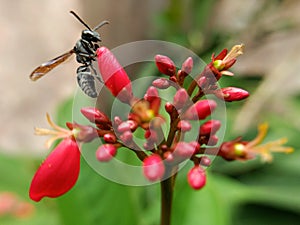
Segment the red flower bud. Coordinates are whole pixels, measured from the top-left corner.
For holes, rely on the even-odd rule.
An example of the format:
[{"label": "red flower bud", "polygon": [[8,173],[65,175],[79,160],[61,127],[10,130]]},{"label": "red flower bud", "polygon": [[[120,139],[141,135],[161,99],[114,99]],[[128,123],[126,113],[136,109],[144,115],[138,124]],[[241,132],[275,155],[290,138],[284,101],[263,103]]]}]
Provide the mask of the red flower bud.
[{"label": "red flower bud", "polygon": [[249,93],[246,91],[242,89],[234,87],[226,87],[228,88],[223,88],[217,91],[215,95],[219,98],[228,102],[235,101],[243,100],[249,96]]},{"label": "red flower bud", "polygon": [[189,185],[194,189],[197,190],[201,189],[206,183],[206,176],[205,171],[201,166],[197,165],[196,165],[189,171],[187,177]]},{"label": "red flower bud", "polygon": [[174,63],[169,57],[161,55],[156,55],[155,58],[156,65],[160,72],[166,75],[171,76],[175,75],[176,71],[176,67]]},{"label": "red flower bud", "polygon": [[201,125],[200,130],[200,135],[213,135],[219,130],[221,126],[221,122],[217,120],[210,120]]},{"label": "red flower bud", "polygon": [[132,90],[131,82],[126,72],[122,66],[119,63],[115,57],[110,50],[105,47],[99,47],[96,52],[97,56],[99,69],[103,80],[106,86],[111,92],[111,93],[121,101],[125,103],[129,103],[133,97]]},{"label": "red flower bud", "polygon": [[166,112],[170,114],[174,111],[172,110],[175,110],[175,107],[169,102],[166,102],[165,107]]},{"label": "red flower bud", "polygon": [[96,152],[96,157],[98,161],[103,162],[107,162],[111,160],[116,154],[117,153],[117,149],[114,145],[110,144],[104,144],[99,147]]},{"label": "red flower bud", "polygon": [[215,101],[213,100],[200,100],[193,105],[184,113],[183,117],[184,119],[193,120],[203,120],[213,112],[217,105]]},{"label": "red flower bud", "polygon": [[32,200],[36,201],[40,201],[44,197],[57,197],[62,195],[68,191],[73,187],[77,180],[79,174],[80,166],[80,152],[77,144],[74,139],[67,138],[62,141],[50,154],[42,164],[34,176],[30,186],[29,195]]},{"label": "red flower bud", "polygon": [[180,88],[175,94],[173,100],[173,104],[176,108],[177,110],[183,108],[189,97],[188,93],[187,92],[184,88]]},{"label": "red flower bud", "polygon": [[83,107],[85,108],[81,108],[81,112],[90,122],[95,123],[99,123],[103,124],[111,122],[110,121],[110,120],[106,115],[106,114],[102,112],[98,109],[93,107]]},{"label": "red flower bud", "polygon": [[162,179],[165,172],[165,167],[163,161],[160,156],[156,154],[152,154],[143,161],[143,172],[145,177],[150,181],[156,181]]},{"label": "red flower bud", "polygon": [[128,144],[132,142],[133,140],[133,135],[131,131],[129,130],[127,131],[126,131],[120,135],[120,137],[121,141],[122,141],[126,144]]},{"label": "red flower bud", "polygon": [[116,143],[117,139],[115,135],[111,133],[106,133],[108,134],[104,134],[103,138],[106,143]]}]

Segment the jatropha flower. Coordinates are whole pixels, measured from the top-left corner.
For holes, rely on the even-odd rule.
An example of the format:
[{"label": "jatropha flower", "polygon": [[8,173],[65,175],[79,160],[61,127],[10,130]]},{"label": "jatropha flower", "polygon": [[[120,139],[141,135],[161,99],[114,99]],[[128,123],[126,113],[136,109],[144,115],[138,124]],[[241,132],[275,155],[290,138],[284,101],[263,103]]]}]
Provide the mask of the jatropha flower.
[{"label": "jatropha flower", "polygon": [[59,139],[63,139],[54,149],[40,166],[33,178],[30,186],[29,195],[32,200],[39,201],[44,197],[57,197],[67,192],[73,187],[77,180],[80,168],[80,150],[75,138],[78,138],[78,141],[82,142],[86,142],[90,141],[96,137],[98,137],[97,131],[92,127],[68,123],[69,130],[62,128],[55,124],[53,122],[47,113],[47,121],[53,130],[38,128],[34,129],[37,135],[51,135],[52,137],[45,143],[48,148],[53,144],[53,142]]},{"label": "jatropha flower", "polygon": [[273,158],[271,152],[276,152],[289,153],[293,152],[293,148],[289,147],[281,146],[287,142],[287,138],[282,138],[277,140],[268,142],[264,144],[261,144],[266,135],[268,128],[268,124],[264,123],[258,126],[258,135],[251,141],[243,141],[240,137],[235,139],[231,141],[225,142],[221,145],[218,155],[222,156],[225,159],[230,161],[233,160],[247,160],[252,159],[259,155],[261,156],[262,161],[267,162],[271,162]]},{"label": "jatropha flower", "polygon": [[[78,143],[85,143],[98,137],[103,139],[104,144],[95,149],[95,156],[101,164],[107,162],[115,157],[120,147],[125,147],[134,153],[142,162],[142,171],[146,179],[152,182],[160,181],[164,185],[165,181],[172,182],[167,185],[168,189],[173,185],[180,163],[187,160],[192,161],[193,165],[187,175],[187,182],[194,189],[198,190],[204,187],[206,183],[206,177],[205,168],[211,165],[210,154],[222,157],[227,160],[246,160],[254,158],[258,154],[262,155],[265,161],[271,161],[270,151],[290,152],[291,148],[281,146],[287,139],[282,139],[262,145],[258,145],[266,135],[267,125],[260,126],[258,136],[252,141],[244,141],[240,138],[219,145],[218,132],[222,125],[220,121],[210,118],[218,106],[216,101],[210,98],[203,99],[205,94],[212,95],[227,102],[243,100],[249,96],[248,91],[235,87],[218,88],[217,81],[224,75],[234,75],[227,70],[236,62],[236,58],[243,53],[243,45],[235,45],[229,53],[226,48],[217,56],[212,55],[211,62],[201,71],[192,82],[188,83],[186,77],[193,71],[193,60],[190,56],[183,62],[181,68],[177,70],[174,62],[168,56],[156,55],[154,59],[159,72],[168,76],[155,79],[142,98],[138,99],[134,96],[130,80],[126,72],[109,49],[102,47],[97,50],[97,58],[100,72],[105,85],[115,97],[122,102],[131,106],[131,110],[127,115],[117,116],[110,118],[98,108],[92,107],[86,107],[81,109],[82,114],[94,125],[88,126],[72,123],[67,123],[69,130],[63,129],[54,124],[48,116],[48,122],[55,130],[36,129],[38,134],[50,134],[55,135],[47,142],[49,147],[56,138],[64,140],[55,148],[38,170],[32,182],[30,190],[30,196],[33,200],[38,201],[45,196],[52,197],[57,197],[68,191],[75,183],[78,176],[80,155]],[[176,88],[173,100],[162,105],[160,89]],[[138,129],[139,134],[144,131],[144,143],[135,143],[135,133]],[[191,141],[186,138],[192,130],[198,132],[196,140]],[[163,127],[168,127],[167,132]]]}]

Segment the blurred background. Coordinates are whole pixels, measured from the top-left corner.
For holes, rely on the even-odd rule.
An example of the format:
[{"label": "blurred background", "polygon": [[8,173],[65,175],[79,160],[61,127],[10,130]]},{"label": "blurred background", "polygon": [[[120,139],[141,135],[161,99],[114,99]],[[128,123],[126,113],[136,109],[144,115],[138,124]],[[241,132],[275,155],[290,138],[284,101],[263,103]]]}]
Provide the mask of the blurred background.
[{"label": "blurred background", "polygon": [[230,48],[235,44],[244,43],[246,47],[244,55],[239,58],[233,69],[235,77],[222,79],[221,86],[237,86],[250,91],[251,97],[245,101],[228,104],[226,140],[242,135],[250,139],[255,136],[257,124],[265,121],[269,123],[271,128],[267,139],[272,140],[287,136],[290,145],[295,148],[295,153],[288,155],[276,155],[273,164],[262,164],[258,159],[246,163],[217,160],[209,171],[207,187],[201,191],[191,191],[186,182],[186,171],[181,171],[175,191],[173,224],[230,225],[288,224],[293,225],[300,224],[300,185],[299,140],[300,120],[299,116],[300,104],[300,56],[299,52],[300,46],[300,2],[296,0],[247,0],[243,1],[225,0],[150,0],[96,1],[62,0],[54,2],[49,0],[39,1],[34,0],[20,1],[0,0],[0,21],[1,29],[0,42],[1,56],[0,79],[1,83],[0,94],[1,124],[0,137],[0,225],[14,224],[77,225],[90,224],[126,224],[153,225],[158,224],[159,212],[159,191],[157,185],[143,188],[127,187],[112,183],[98,176],[83,162],[79,180],[75,187],[66,195],[56,200],[47,199],[37,204],[30,201],[27,195],[29,185],[36,168],[49,151],[44,146],[45,139],[33,136],[33,126],[46,127],[45,117],[46,111],[58,118],[70,118],[72,98],[77,87],[75,74],[78,66],[74,57],[37,82],[29,81],[29,74],[39,65],[71,49],[79,38],[83,27],[68,11],[73,10],[83,18],[86,23],[93,27],[103,20],[109,20],[111,24],[100,29],[104,45],[110,48],[129,42],[147,39],[156,39],[176,43],[190,49],[207,61],[213,52],[219,53],[223,48]]}]

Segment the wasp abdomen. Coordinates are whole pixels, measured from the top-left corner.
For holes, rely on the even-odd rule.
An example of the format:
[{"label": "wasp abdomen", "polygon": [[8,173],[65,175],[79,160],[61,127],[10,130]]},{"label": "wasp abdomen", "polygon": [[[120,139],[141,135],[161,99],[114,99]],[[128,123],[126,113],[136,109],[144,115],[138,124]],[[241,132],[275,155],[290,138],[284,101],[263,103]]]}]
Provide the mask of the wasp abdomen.
[{"label": "wasp abdomen", "polygon": [[95,87],[95,78],[92,74],[88,66],[80,66],[77,70],[77,81],[79,86],[85,94],[92,98],[96,98],[98,94]]}]

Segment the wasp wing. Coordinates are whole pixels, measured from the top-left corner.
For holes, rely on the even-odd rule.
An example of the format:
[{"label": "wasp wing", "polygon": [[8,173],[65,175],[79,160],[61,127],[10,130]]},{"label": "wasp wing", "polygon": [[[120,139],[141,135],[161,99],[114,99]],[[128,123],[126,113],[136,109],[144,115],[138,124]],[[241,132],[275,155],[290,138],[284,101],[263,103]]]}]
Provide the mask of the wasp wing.
[{"label": "wasp wing", "polygon": [[68,59],[74,52],[73,48],[72,50],[69,51],[49,61],[44,63],[39,66],[30,74],[30,78],[32,81],[36,81],[37,80],[53,69],[57,66],[59,65]]}]

